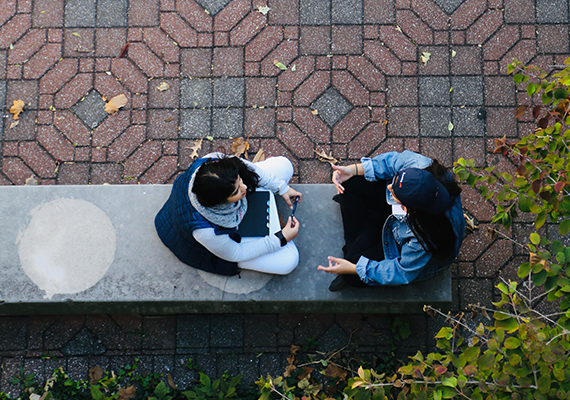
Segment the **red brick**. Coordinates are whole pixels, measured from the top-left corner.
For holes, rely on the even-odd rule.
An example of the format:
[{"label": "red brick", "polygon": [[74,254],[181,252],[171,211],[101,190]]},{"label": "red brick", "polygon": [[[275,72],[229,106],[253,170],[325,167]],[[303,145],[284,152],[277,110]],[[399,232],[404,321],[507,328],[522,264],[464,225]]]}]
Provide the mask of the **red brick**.
[{"label": "red brick", "polygon": [[277,104],[280,106],[288,106],[292,105],[292,92],[284,92],[278,91],[277,94]]},{"label": "red brick", "polygon": [[278,78],[278,89],[282,91],[292,91],[313,72],[314,68],[314,58],[301,56],[295,60],[296,70],[292,71],[289,69],[283,72]]},{"label": "red brick", "polygon": [[[363,19],[365,24],[375,23],[384,24],[389,24],[395,22],[394,15],[394,2],[391,0],[363,0],[363,7],[364,17]],[[408,8],[409,6],[409,0],[408,1]]]},{"label": "red brick", "polygon": [[448,29],[448,18],[447,14],[440,9],[434,2],[427,0],[412,0],[411,5],[412,9],[418,14],[420,18],[432,28],[436,30],[444,30]]},{"label": "red brick", "polygon": [[146,124],[147,118],[147,114],[145,110],[133,110],[131,113],[131,123],[134,124]]},{"label": "red brick", "polygon": [[89,180],[89,165],[85,163],[65,163],[60,166],[58,175],[57,179],[57,183],[61,185],[84,185],[88,184]]},{"label": "red brick", "polygon": [[299,12],[299,0],[268,0],[268,6],[270,7],[269,18],[269,23],[272,25],[277,24],[290,25],[294,25],[298,24]]},{"label": "red brick", "polygon": [[472,159],[476,162],[476,167],[485,167],[484,163],[485,161],[485,139],[483,138],[477,139],[471,137],[467,138],[455,138],[453,142],[453,149],[454,147],[453,155],[455,159],[461,158],[468,159]]},{"label": "red brick", "polygon": [[26,79],[38,79],[60,59],[61,55],[61,44],[57,43],[47,44],[38,52],[24,65],[23,72],[23,77]]},{"label": "red brick", "polygon": [[246,78],[246,91],[245,102],[246,106],[272,106],[275,104],[276,96],[276,87],[274,78]]},{"label": "red brick", "polygon": [[280,43],[278,47],[269,54],[261,63],[261,74],[265,76],[274,76],[280,73],[282,71],[274,65],[274,61],[277,60],[288,66],[298,55],[298,45],[297,41],[290,40],[292,41],[285,41]]},{"label": "red brick", "polygon": [[93,72],[94,66],[94,59],[92,58],[83,58],[79,60],[79,72]]},{"label": "red brick", "polygon": [[[162,150],[162,147],[158,141],[147,141],[140,146],[124,163],[124,177],[138,177],[160,158]],[[111,150],[109,153],[109,159],[111,159]]]},{"label": "red brick", "polygon": [[213,23],[212,17],[205,12],[203,8],[202,8],[192,0],[177,0],[177,9],[180,15],[195,29],[200,32],[211,32]]},{"label": "red brick", "polygon": [[294,95],[294,104],[297,106],[308,106],[322,93],[330,86],[330,73],[322,71],[316,71],[295,90]]},{"label": "red brick", "polygon": [[119,110],[118,112],[108,117],[93,131],[92,138],[92,147],[106,147],[126,129],[129,125],[130,113],[127,111]]},{"label": "red brick", "polygon": [[243,46],[250,41],[253,37],[259,33],[261,29],[265,26],[267,17],[258,12],[254,12],[249,14],[236,26],[231,30],[230,35],[230,42],[232,46]]},{"label": "red brick", "polygon": [[2,25],[8,21],[11,17],[15,15],[16,11],[16,6],[17,0],[5,0],[2,5],[0,9],[0,25]]},{"label": "red brick", "polygon": [[143,28],[131,27],[128,28],[127,37],[127,41],[130,42],[139,42],[143,40]]},{"label": "red brick", "polygon": [[62,110],[60,111],[56,111],[54,115],[54,126],[64,135],[69,139],[72,144],[82,146],[86,146],[91,144],[91,136],[89,131],[81,121],[71,112],[67,110]]},{"label": "red brick", "polygon": [[6,78],[10,80],[21,80],[22,78],[22,69],[23,69],[21,65],[8,65],[6,71]]},{"label": "red brick", "polygon": [[18,12],[21,13],[31,13],[32,9],[32,0],[19,0],[18,3]]},{"label": "red brick", "polygon": [[113,59],[111,66],[111,71],[118,79],[125,86],[133,93],[147,93],[147,79],[133,64],[129,59]]},{"label": "red brick", "polygon": [[514,58],[526,65],[536,56],[536,46],[534,40],[521,40],[504,56],[500,62],[500,73],[506,75],[507,73],[507,65],[513,61]]},{"label": "red brick", "polygon": [[483,47],[483,56],[484,60],[499,60],[519,39],[519,31],[518,27],[504,25],[496,34],[495,33]]},{"label": "red brick", "polygon": [[500,28],[503,23],[502,14],[501,10],[489,10],[479,18],[466,32],[466,42],[469,44],[481,44],[487,40],[496,30]]},{"label": "red brick", "polygon": [[[316,160],[301,160],[299,167],[299,181],[303,183],[319,184],[322,183],[330,183],[331,169],[329,164],[320,162]],[[322,149],[326,151],[328,149]]]},{"label": "red brick", "polygon": [[416,53],[416,46],[401,32],[392,26],[382,26],[379,31],[380,39],[384,44],[387,47],[391,50],[402,60],[415,60],[417,56]]},{"label": "red brick", "polygon": [[275,137],[275,108],[262,108],[264,109],[256,108],[245,108],[244,127],[245,132],[252,137]]},{"label": "red brick", "polygon": [[160,27],[181,47],[195,47],[197,44],[197,31],[191,27],[181,18],[175,13],[161,13],[160,20]]},{"label": "red brick", "polygon": [[330,70],[331,68],[331,57],[325,56],[317,56],[315,62],[315,69],[318,70]]},{"label": "red brick", "polygon": [[[35,139],[37,124],[36,119],[37,111],[25,111],[20,116],[18,125],[12,128],[9,127],[14,120],[10,118],[6,118],[2,123],[4,124],[4,135],[3,139],[8,141],[13,140],[23,141],[28,140],[33,140]],[[11,105],[11,101],[9,104]]]},{"label": "red brick", "polygon": [[[569,47],[568,30],[562,25],[541,25],[536,28],[537,34],[537,47],[539,52],[546,53],[556,53],[567,54],[569,51]],[[528,61],[518,60],[524,63]]]},{"label": "red brick", "polygon": [[445,45],[449,44],[449,32],[443,31],[435,31],[434,34],[434,41],[433,43],[437,45]]},{"label": "red brick", "polygon": [[78,74],[64,85],[62,89],[58,91],[55,96],[54,103],[55,107],[59,109],[64,109],[69,108],[86,95],[93,86],[93,74]]},{"label": "red brick", "polygon": [[147,106],[147,96],[143,95],[137,95],[135,94],[132,98],[132,108],[135,109],[146,108]]},{"label": "red brick", "polygon": [[389,49],[377,41],[364,41],[364,52],[373,63],[378,68],[387,75],[397,75],[401,73],[401,62],[391,53]]},{"label": "red brick", "polygon": [[370,120],[370,114],[368,108],[355,108],[350,112],[344,118],[335,125],[332,132],[332,142],[337,143],[347,143],[351,141],[353,137],[357,135],[361,131],[363,127],[367,125]]},{"label": "red brick", "polygon": [[504,8],[503,0],[489,0],[488,3],[488,7],[494,9],[500,9]]},{"label": "red brick", "polygon": [[152,139],[176,139],[178,135],[178,112],[174,110],[170,109],[159,110],[155,109],[147,110],[148,119],[147,136]]},{"label": "red brick", "polygon": [[510,23],[534,23],[535,21],[534,14],[535,16],[535,2],[532,0],[505,0],[504,9],[505,18],[505,22]]},{"label": "red brick", "polygon": [[418,44],[433,44],[433,37],[432,30],[410,10],[398,10],[396,13],[396,20],[398,25],[407,36],[408,36]]},{"label": "red brick", "polygon": [[468,28],[487,8],[487,4],[486,0],[467,0],[458,7],[454,12],[451,18],[451,29],[464,30]]},{"label": "red brick", "polygon": [[231,30],[238,22],[250,12],[251,8],[251,3],[246,0],[233,0],[222,10],[214,17],[214,31],[223,31],[227,32]]},{"label": "red brick", "polygon": [[177,157],[167,156],[163,156],[140,178],[140,183],[145,184],[163,184],[167,183],[169,178],[176,173],[177,169]]},{"label": "red brick", "polygon": [[32,29],[25,34],[22,38],[18,40],[8,52],[8,64],[22,64],[41,48],[46,42],[46,30],[38,29]]},{"label": "red brick", "polygon": [[27,178],[36,176],[35,175],[32,170],[27,167],[20,159],[9,157],[11,158],[4,157],[2,161],[2,170],[4,174],[13,184],[18,185],[24,185]]},{"label": "red brick", "polygon": [[95,61],[95,71],[98,72],[105,72],[110,70],[110,65],[111,60],[107,58],[97,58]]},{"label": "red brick", "polygon": [[332,82],[334,87],[338,89],[341,94],[354,106],[365,106],[369,105],[369,92],[347,71],[332,71]]},{"label": "red brick", "polygon": [[38,86],[36,81],[7,81],[6,100],[6,104],[11,107],[13,101],[21,99],[25,102],[24,115],[25,115],[27,110],[34,109],[38,109]]},{"label": "red brick", "polygon": [[260,63],[256,62],[245,62],[245,70],[244,72],[245,76],[259,76],[260,74]]},{"label": "red brick", "polygon": [[416,76],[418,73],[418,64],[414,62],[403,62],[402,65],[402,75],[407,76]]},{"label": "red brick", "polygon": [[492,61],[484,61],[483,66],[483,70],[484,75],[497,75],[499,71],[499,66],[498,62]]},{"label": "red brick", "polygon": [[52,124],[53,122],[53,112],[51,111],[38,111],[37,118],[37,123],[40,124]]},{"label": "red brick", "polygon": [[475,263],[475,270],[478,277],[491,277],[498,273],[501,269],[508,261],[513,254],[513,244],[511,241],[503,240],[497,240]]},{"label": "red brick", "polygon": [[371,92],[370,97],[370,102],[372,106],[384,106],[386,105],[385,94],[386,93],[378,92]]},{"label": "red brick", "polygon": [[162,11],[175,11],[176,7],[175,2],[175,0],[161,0],[160,9]]},{"label": "red brick", "polygon": [[383,142],[386,138],[386,126],[381,123],[371,123],[366,127],[348,144],[348,158],[353,159],[358,159],[365,156],[369,156],[377,145]]},{"label": "red brick", "polygon": [[6,49],[25,33],[29,29],[31,25],[31,16],[27,14],[17,14],[7,22],[4,25],[0,26],[0,49]]},{"label": "red brick", "polygon": [[6,79],[6,66],[7,56],[6,51],[0,51],[0,79]]},{"label": "red brick", "polygon": [[294,109],[294,114],[293,119],[297,125],[315,144],[319,143],[323,144],[330,143],[331,139],[331,132],[327,125],[317,116],[312,114],[310,108],[300,107]]},{"label": "red brick", "polygon": [[465,44],[465,38],[466,36],[465,31],[451,31],[450,34],[450,43],[453,45],[461,45]]},{"label": "red brick", "polygon": [[155,26],[158,24],[159,16],[159,0],[147,0],[143,1],[133,1],[129,2],[129,8],[128,13],[130,26]]},{"label": "red brick", "polygon": [[197,46],[200,47],[212,47],[213,45],[213,34],[208,32],[199,32],[198,35],[198,42]]},{"label": "red brick", "polygon": [[108,100],[109,100],[116,96],[121,94],[125,94],[129,102],[126,105],[127,108],[131,106],[130,99],[131,101],[131,94],[113,77],[109,75],[101,73],[96,73],[94,81],[94,88],[103,96]]},{"label": "red brick", "polygon": [[141,43],[131,43],[129,47],[129,58],[142,70],[145,75],[152,77],[163,77],[163,62],[153,53],[150,50],[145,44]]},{"label": "red brick", "polygon": [[54,171],[55,169],[55,162],[36,142],[24,142],[19,144],[19,156],[40,178],[50,178],[55,177]]},{"label": "red brick", "polygon": [[421,46],[418,51],[420,55],[425,52],[432,54],[431,55],[429,60],[426,64],[420,63],[419,68],[419,73],[422,75],[449,75],[449,62],[450,52],[448,46]]},{"label": "red brick", "polygon": [[437,159],[441,163],[444,165],[453,165],[452,146],[451,141],[447,139],[441,138],[437,138],[421,137],[421,154],[422,154],[433,159]]},{"label": "red brick", "polygon": [[41,109],[50,109],[53,105],[53,100],[54,96],[52,95],[40,95],[39,97],[38,104],[38,108]]},{"label": "red brick", "polygon": [[121,162],[127,158],[130,154],[142,144],[145,139],[145,128],[142,126],[130,126],[109,146],[108,153],[108,161]]},{"label": "red brick", "polygon": [[2,152],[3,156],[6,157],[18,156],[18,147],[19,143],[17,142],[5,142],[3,143]]},{"label": "red brick", "polygon": [[331,49],[333,54],[362,54],[363,44],[363,39],[362,28],[359,24],[358,26],[333,26],[331,33]]},{"label": "red brick", "polygon": [[118,57],[126,44],[126,29],[97,29],[95,34],[96,46],[96,56],[101,57]]},{"label": "red brick", "polygon": [[524,39],[532,39],[536,37],[536,27],[533,25],[522,25],[520,26],[521,30],[521,38]]},{"label": "red brick", "polygon": [[456,52],[455,57],[451,57],[450,61],[451,71],[453,75],[481,75],[481,49],[477,46],[454,46],[453,49]]},{"label": "red brick", "polygon": [[64,57],[90,57],[94,55],[94,29],[64,29]]},{"label": "red brick", "polygon": [[417,106],[418,102],[418,79],[415,77],[389,77],[387,80],[387,103],[391,106]]},{"label": "red brick", "polygon": [[332,68],[335,69],[347,69],[348,61],[348,57],[344,56],[333,56],[332,59]]},{"label": "red brick", "polygon": [[291,121],[293,116],[292,112],[292,108],[288,107],[279,107],[277,110],[277,120],[280,122]]},{"label": "red brick", "polygon": [[[159,80],[154,80],[149,83],[149,89],[148,104],[150,108],[177,108],[179,103],[179,79],[169,79],[165,80],[161,79]],[[161,91],[157,88],[164,83],[169,84],[169,89]]]},{"label": "red brick", "polygon": [[174,45],[173,41],[166,36],[163,31],[157,28],[147,28],[144,32],[144,40],[151,50],[165,62],[179,62],[179,48],[175,45]]},{"label": "red brick", "polygon": [[[373,107],[370,114],[371,114],[370,119],[375,122],[382,122],[386,121],[386,109],[383,107]],[[378,104],[382,106],[383,103]]]},{"label": "red brick", "polygon": [[298,157],[303,158],[314,158],[314,145],[309,138],[292,123],[280,123],[277,127],[277,138],[286,146]]},{"label": "red brick", "polygon": [[385,86],[385,79],[383,74],[373,65],[369,62],[367,58],[360,56],[348,58],[348,69],[367,89],[375,91],[378,90],[383,90]]},{"label": "red brick", "polygon": [[106,162],[107,160],[107,149],[105,148],[92,148],[91,151],[91,161],[94,163],[99,163]]},{"label": "red brick", "polygon": [[331,33],[331,28],[327,26],[302,26],[300,29],[299,50],[301,54],[309,54],[313,55],[320,54],[328,55],[330,51]]},{"label": "red brick", "polygon": [[164,141],[163,144],[163,152],[164,154],[173,155],[177,155],[178,153],[178,142],[176,141]]},{"label": "red brick", "polygon": [[63,27],[64,4],[64,0],[34,0],[34,7],[32,13],[32,27]]},{"label": "red brick", "polygon": [[267,26],[249,43],[245,46],[245,61],[260,61],[274,48],[283,40],[283,31],[281,27],[277,26]]},{"label": "red brick", "polygon": [[283,29],[284,38],[287,39],[291,39],[295,40],[299,39],[299,30],[298,26],[284,26]]},{"label": "red brick", "polygon": [[226,47],[224,48],[214,48],[213,59],[213,74],[217,76],[243,76],[244,72],[243,68],[244,60],[243,48]]},{"label": "red brick", "polygon": [[228,46],[229,44],[229,33],[227,32],[215,32],[214,35],[214,46]]},{"label": "red brick", "polygon": [[38,126],[37,142],[50,154],[57,160],[66,161],[72,161],[74,156],[74,147],[63,134],[59,132],[52,126]]},{"label": "red brick", "polygon": [[416,108],[398,107],[392,107],[388,109],[388,114],[387,118],[388,122],[388,137],[417,136],[419,132],[418,113]]},{"label": "red brick", "polygon": [[212,49],[188,49],[182,50],[181,57],[181,71],[185,76],[194,77],[207,77],[211,76],[212,53]]}]

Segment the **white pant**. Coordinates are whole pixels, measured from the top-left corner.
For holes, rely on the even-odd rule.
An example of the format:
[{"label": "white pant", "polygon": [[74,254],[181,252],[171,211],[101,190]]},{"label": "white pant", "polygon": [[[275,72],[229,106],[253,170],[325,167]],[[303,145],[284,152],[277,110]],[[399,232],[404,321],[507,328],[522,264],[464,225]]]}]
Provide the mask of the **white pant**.
[{"label": "white pant", "polygon": [[[292,241],[285,246],[271,253],[268,253],[253,259],[239,262],[238,266],[243,269],[252,270],[265,273],[284,275],[288,274],[293,271],[298,264],[299,258],[298,250]],[[293,174],[293,167],[290,161],[285,157],[280,156],[276,157],[271,157],[263,161],[256,163],[256,167],[260,168],[287,182],[289,182]],[[272,234],[280,229],[280,227],[270,229]],[[257,240],[254,238],[241,238],[245,242],[251,240]]]}]

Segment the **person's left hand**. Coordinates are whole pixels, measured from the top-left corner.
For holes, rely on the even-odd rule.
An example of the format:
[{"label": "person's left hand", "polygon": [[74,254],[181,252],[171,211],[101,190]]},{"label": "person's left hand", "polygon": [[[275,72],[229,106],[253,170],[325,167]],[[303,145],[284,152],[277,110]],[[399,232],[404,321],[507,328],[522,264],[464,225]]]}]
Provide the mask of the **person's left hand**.
[{"label": "person's left hand", "polygon": [[352,263],[345,259],[328,256],[328,267],[323,266],[319,265],[318,270],[324,271],[329,273],[342,274],[356,274],[356,265]]},{"label": "person's left hand", "polygon": [[292,203],[291,199],[296,198],[294,197],[299,197],[299,203],[301,202],[302,198],[302,193],[301,193],[297,191],[292,188],[291,188],[283,195],[282,196],[283,198],[290,208],[292,208]]}]

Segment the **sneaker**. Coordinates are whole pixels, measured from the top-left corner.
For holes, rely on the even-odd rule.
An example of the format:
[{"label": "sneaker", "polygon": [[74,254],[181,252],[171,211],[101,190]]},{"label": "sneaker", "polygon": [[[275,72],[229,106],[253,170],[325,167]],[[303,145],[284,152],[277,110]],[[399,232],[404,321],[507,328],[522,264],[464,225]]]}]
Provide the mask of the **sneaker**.
[{"label": "sneaker", "polygon": [[344,280],[344,279],[342,275],[337,275],[337,276],[331,283],[329,287],[329,291],[333,292],[340,291],[349,287],[351,286]]}]

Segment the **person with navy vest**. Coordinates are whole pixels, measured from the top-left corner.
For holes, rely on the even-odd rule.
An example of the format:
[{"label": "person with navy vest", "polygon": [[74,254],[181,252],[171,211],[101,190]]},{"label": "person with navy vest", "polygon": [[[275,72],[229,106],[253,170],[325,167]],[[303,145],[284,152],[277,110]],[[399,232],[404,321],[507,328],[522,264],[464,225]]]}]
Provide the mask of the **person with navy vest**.
[{"label": "person with navy vest", "polygon": [[296,218],[289,218],[285,227],[276,233],[259,238],[242,238],[236,230],[248,209],[247,194],[259,188],[266,189],[281,195],[289,206],[292,198],[298,197],[302,200],[302,194],[289,187],[288,183],[294,171],[291,162],[285,157],[272,157],[256,164],[243,159],[218,153],[212,153],[194,161],[186,172],[176,178],[169,198],[155,218],[155,225],[159,237],[178,259],[192,267],[216,274],[230,276],[238,274],[241,269],[245,269],[274,274],[288,274],[297,266],[299,257],[297,248],[292,241],[298,234],[300,224]]},{"label": "person with navy vest", "polygon": [[328,266],[318,266],[319,270],[339,275],[331,283],[329,290],[336,291],[352,286],[360,287],[384,285],[402,285],[430,278],[452,263],[458,255],[463,240],[465,224],[460,195],[461,189],[447,169],[437,161],[410,151],[384,153],[372,158],[363,157],[360,163],[344,166],[335,166],[332,179],[339,193],[332,199],[340,204],[344,230],[345,245],[343,249],[344,258],[328,256]]}]

